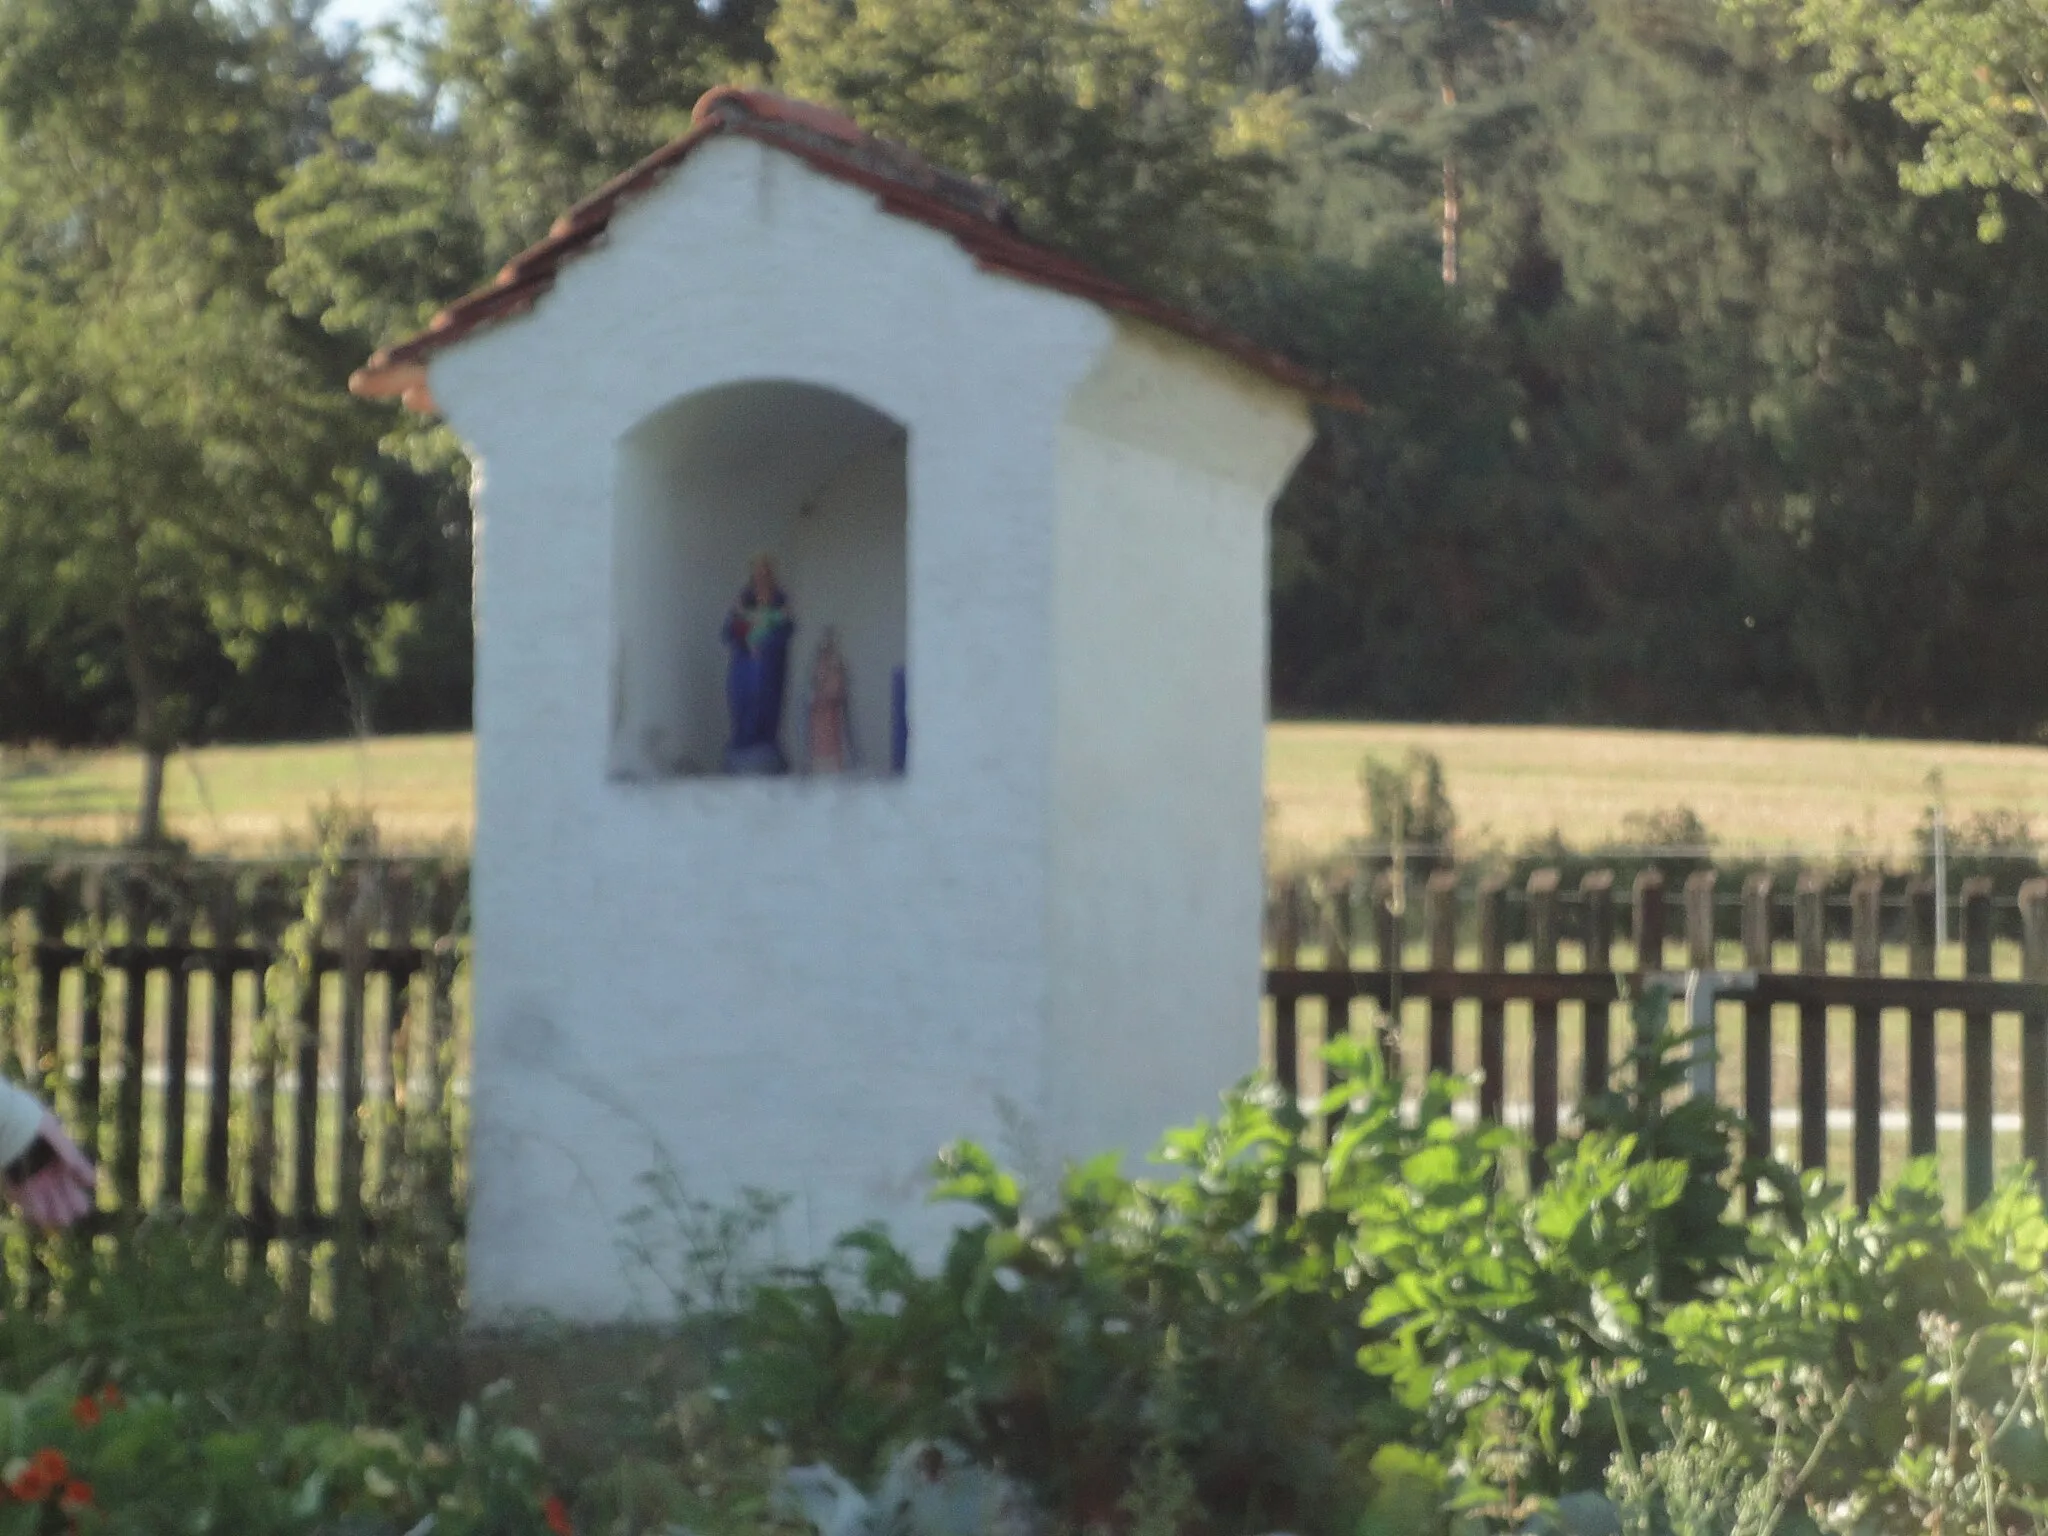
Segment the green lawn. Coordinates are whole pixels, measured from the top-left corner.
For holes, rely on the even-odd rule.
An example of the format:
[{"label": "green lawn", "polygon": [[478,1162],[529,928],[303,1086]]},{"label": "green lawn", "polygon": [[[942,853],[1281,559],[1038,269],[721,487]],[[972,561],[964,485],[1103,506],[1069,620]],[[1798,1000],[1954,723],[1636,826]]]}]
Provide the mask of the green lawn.
[{"label": "green lawn", "polygon": [[[1283,862],[1325,852],[1363,831],[1356,770],[1368,752],[1394,758],[1416,745],[1441,755],[1466,840],[1515,845],[1555,829],[1581,845],[1616,834],[1627,814],[1686,805],[1731,849],[1832,853],[1846,843],[1903,855],[1926,798],[1925,775],[1941,768],[1953,818],[1992,808],[2021,809],[2048,826],[2048,747],[1541,728],[1286,723],[1272,727],[1267,754],[1273,853]],[[467,842],[472,824],[472,749],[467,735],[294,745],[209,748],[176,756],[166,783],[169,828],[202,852],[258,853],[307,841],[312,809],[334,798],[374,810],[389,846],[436,848]],[[0,827],[19,849],[54,842],[111,842],[131,823],[141,764],[132,753],[64,754],[0,754]]]}]

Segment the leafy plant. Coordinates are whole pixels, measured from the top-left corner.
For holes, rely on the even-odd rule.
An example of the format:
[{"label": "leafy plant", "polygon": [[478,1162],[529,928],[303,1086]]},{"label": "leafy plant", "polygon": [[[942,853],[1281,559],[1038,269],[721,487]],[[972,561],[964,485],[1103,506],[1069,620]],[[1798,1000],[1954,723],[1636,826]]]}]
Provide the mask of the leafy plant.
[{"label": "leafy plant", "polygon": [[1376,854],[1393,851],[1410,868],[1425,871],[1448,864],[1458,824],[1441,761],[1435,752],[1412,748],[1398,765],[1369,754],[1360,764],[1359,775],[1370,845]]},{"label": "leafy plant", "polygon": [[215,1404],[190,1395],[129,1392],[107,1381],[94,1385],[75,1369],[59,1368],[20,1392],[0,1393],[0,1534],[26,1536],[58,1531],[156,1532],[218,1530],[245,1536],[305,1536],[345,1530],[360,1536],[389,1536],[425,1528],[447,1536],[561,1536],[572,1528],[567,1505],[545,1485],[537,1443],[521,1429],[494,1421],[489,1391],[481,1405],[464,1405],[445,1444],[419,1435],[315,1423],[292,1426],[230,1418]]}]

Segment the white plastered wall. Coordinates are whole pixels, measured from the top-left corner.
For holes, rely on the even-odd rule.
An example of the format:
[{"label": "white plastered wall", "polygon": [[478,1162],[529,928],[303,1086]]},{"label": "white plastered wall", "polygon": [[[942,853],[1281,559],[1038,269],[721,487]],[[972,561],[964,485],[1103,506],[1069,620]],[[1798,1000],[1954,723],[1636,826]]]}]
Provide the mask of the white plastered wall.
[{"label": "white plastered wall", "polygon": [[1053,636],[1056,708],[1049,930],[1052,990],[1045,1065],[1052,1146],[1068,1159],[1114,1151],[1143,1160],[1164,1130],[1214,1113],[1219,1093],[1258,1065],[1269,508],[1313,433],[1304,400],[1192,344],[1140,324],[1120,323],[1116,341],[1072,398],[1061,432]]},{"label": "white plastered wall", "polygon": [[[1056,449],[1066,397],[1111,340],[1112,326],[1091,305],[981,273],[948,237],[879,212],[871,197],[741,138],[705,144],[663,185],[620,212],[603,249],[568,264],[533,313],[472,336],[433,363],[433,393],[479,463],[474,1171],[468,1259],[472,1316],[484,1323],[536,1306],[573,1318],[614,1318],[644,1301],[619,1253],[620,1217],[643,1197],[636,1178],[668,1164],[694,1194],[718,1200],[749,1184],[789,1193],[784,1252],[807,1257],[849,1226],[880,1217],[927,1252],[951,1218],[924,1205],[925,1173],[938,1146],[963,1133],[1027,1164],[1042,1154],[1050,837],[1052,536]],[[614,596],[617,563],[649,556],[613,545],[625,436],[676,401],[743,380],[798,381],[860,400],[907,428],[909,670],[914,705],[912,773],[898,782],[617,777]],[[745,572],[720,568],[702,578],[728,601]]]}]

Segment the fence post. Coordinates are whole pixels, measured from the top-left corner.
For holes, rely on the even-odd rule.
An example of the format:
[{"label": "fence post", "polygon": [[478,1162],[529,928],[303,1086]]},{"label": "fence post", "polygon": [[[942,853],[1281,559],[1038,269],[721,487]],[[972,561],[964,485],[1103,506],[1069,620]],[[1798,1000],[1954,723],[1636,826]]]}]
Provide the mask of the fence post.
[{"label": "fence post", "polygon": [[[1505,1049],[1503,1006],[1498,1000],[1486,1000],[1481,1003],[1479,1051],[1481,1078],[1479,1093],[1480,1117],[1499,1123],[1504,1113]],[[1495,973],[1505,970],[1506,895],[1504,878],[1490,875],[1483,880],[1477,892],[1477,914],[1481,971]]]},{"label": "fence post", "polygon": [[[1881,1090],[1881,1011],[1874,1005],[1855,1009],[1853,1045],[1853,1192],[1859,1206],[1867,1208],[1881,1186],[1880,1143]],[[1875,873],[1864,873],[1854,881],[1851,892],[1853,969],[1858,976],[1877,976],[1880,972],[1882,879]]]},{"label": "fence post", "polygon": [[[1430,875],[1425,892],[1425,920],[1429,949],[1429,966],[1432,972],[1447,973],[1456,970],[1458,880],[1454,869],[1438,869]],[[1427,1065],[1430,1072],[1448,1073],[1454,1070],[1454,999],[1446,995],[1431,999]]]},{"label": "fence post", "polygon": [[[2037,1189],[2048,1199],[2048,1015],[2035,1008],[2022,1017],[2021,1082],[2022,1155],[2032,1163]],[[2036,878],[2024,882],[2018,895],[2024,947],[2024,974],[2029,981],[2048,982],[2048,879]]]},{"label": "fence post", "polygon": [[[1801,1167],[1826,1169],[1828,1153],[1827,1009],[1819,1003],[1803,1003],[1800,1008],[1800,1059],[1799,1063]],[[1795,893],[1795,931],[1800,971],[1810,974],[1825,974],[1827,967],[1824,881],[1812,872],[1801,874]]]},{"label": "fence post", "polygon": [[[1612,966],[1613,914],[1613,872],[1607,868],[1588,871],[1581,883],[1584,918],[1584,970],[1596,974],[1610,973]],[[1589,1001],[1583,1007],[1581,1062],[1581,1114],[1584,1101],[1607,1091],[1611,1059],[1610,1004]]]},{"label": "fence post", "polygon": [[[1915,1158],[1934,1155],[1937,1149],[1937,1045],[1934,1009],[1912,1009],[1908,1027],[1909,1152]],[[1936,892],[1930,881],[1920,877],[1908,885],[1907,898],[1908,972],[1917,979],[1935,976],[1938,939]]]},{"label": "fence post", "polygon": [[[1772,1153],[1774,1103],[1772,1010],[1769,1004],[1751,997],[1744,1002],[1744,1073],[1745,1159],[1759,1163]],[[1772,877],[1760,871],[1746,878],[1743,891],[1742,936],[1745,966],[1761,974],[1772,969],[1771,897]],[[1747,1188],[1746,1203],[1751,1210],[1755,1207],[1756,1185],[1752,1179]]]},{"label": "fence post", "polygon": [[[1554,1001],[1534,1001],[1531,1014],[1532,1184],[1547,1179],[1547,1148],[1557,1140],[1559,1105],[1558,1007]],[[1533,973],[1553,973],[1557,970],[1558,948],[1557,892],[1560,881],[1558,870],[1546,868],[1532,872],[1527,886],[1529,931]]]},{"label": "fence post", "polygon": [[[1985,1011],[1966,1012],[1964,1026],[1965,1207],[1974,1209],[1990,1196],[1993,1184],[1993,1108],[1992,1015]],[[1966,976],[1989,977],[1992,969],[1991,881],[1980,875],[1964,881],[1961,888],[1962,926]]]}]

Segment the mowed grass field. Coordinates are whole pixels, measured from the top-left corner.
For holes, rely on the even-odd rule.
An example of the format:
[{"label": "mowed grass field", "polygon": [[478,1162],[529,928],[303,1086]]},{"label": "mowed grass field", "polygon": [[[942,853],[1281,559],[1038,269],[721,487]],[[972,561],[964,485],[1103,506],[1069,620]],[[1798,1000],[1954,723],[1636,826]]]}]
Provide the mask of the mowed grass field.
[{"label": "mowed grass field", "polygon": [[[1582,729],[1338,723],[1280,723],[1270,729],[1268,752],[1269,837],[1274,860],[1287,864],[1332,851],[1365,831],[1358,768],[1368,754],[1393,759],[1418,746],[1441,756],[1465,845],[1514,847],[1555,830],[1579,847],[1618,837],[1628,815],[1688,805],[1730,850],[1832,854],[1846,845],[1903,858],[1928,797],[1927,774],[1940,769],[1952,821],[1992,808],[2022,811],[2048,831],[2048,747]],[[473,752],[469,736],[441,735],[313,744],[207,748],[176,755],[167,775],[166,816],[170,830],[202,853],[255,854],[308,844],[313,810],[335,799],[374,812],[388,848],[438,850],[467,843],[472,827]],[[57,843],[114,843],[131,827],[142,767],[133,753],[68,754],[0,751],[0,827],[18,853]]]},{"label": "mowed grass field", "polygon": [[1913,831],[1929,802],[1928,773],[1940,770],[1951,826],[1978,812],[2016,809],[2048,833],[2048,747],[1912,741],[1558,728],[1333,723],[1274,725],[1269,734],[1267,761],[1271,853],[1281,863],[1328,851],[1365,832],[1358,765],[1370,753],[1394,762],[1413,747],[1439,754],[1465,848],[1497,844],[1511,850],[1554,831],[1576,848],[1619,839],[1627,816],[1684,806],[1696,812],[1720,847],[1742,852],[1832,854],[1847,846],[1901,860],[1913,850]]},{"label": "mowed grass field", "polygon": [[[471,738],[467,734],[401,737],[324,743],[203,748],[174,755],[166,773],[165,817],[168,830],[203,854],[255,855],[312,845],[314,811],[335,801],[373,811],[387,846],[396,850],[438,851],[467,845],[473,828],[473,754]],[[134,752],[74,754],[0,749],[0,830],[17,854],[56,844],[108,844],[131,833],[142,776],[141,760]]]}]

